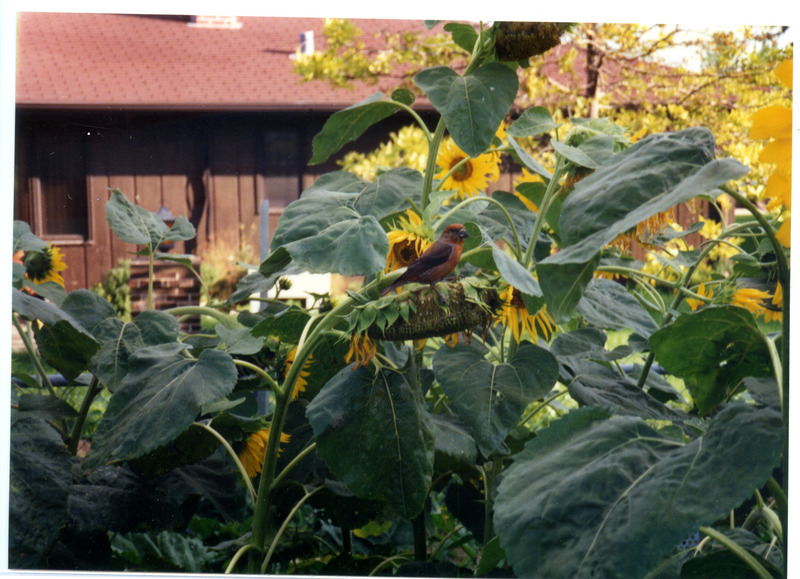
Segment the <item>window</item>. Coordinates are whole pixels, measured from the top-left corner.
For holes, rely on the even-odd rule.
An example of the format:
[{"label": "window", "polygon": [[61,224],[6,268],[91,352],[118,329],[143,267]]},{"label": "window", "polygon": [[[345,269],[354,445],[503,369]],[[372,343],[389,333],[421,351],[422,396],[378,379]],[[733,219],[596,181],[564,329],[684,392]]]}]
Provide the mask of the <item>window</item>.
[{"label": "window", "polygon": [[264,198],[269,200],[270,208],[281,209],[298,198],[301,191],[302,164],[300,158],[300,136],[297,132],[290,130],[266,130],[264,138]]},{"label": "window", "polygon": [[34,154],[30,158],[29,175],[35,215],[35,230],[44,238],[57,238],[63,241],[72,238],[78,242],[88,238],[88,213],[85,150],[84,143],[79,135],[56,132],[48,132],[40,135],[36,142]]}]

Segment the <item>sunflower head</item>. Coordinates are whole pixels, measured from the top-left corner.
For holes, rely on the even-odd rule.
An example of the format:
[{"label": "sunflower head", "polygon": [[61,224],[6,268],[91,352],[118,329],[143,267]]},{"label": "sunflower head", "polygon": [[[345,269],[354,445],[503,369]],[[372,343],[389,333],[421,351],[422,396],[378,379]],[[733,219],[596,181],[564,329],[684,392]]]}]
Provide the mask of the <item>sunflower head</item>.
[{"label": "sunflower head", "polygon": [[437,164],[441,170],[434,177],[438,179],[444,179],[441,188],[445,190],[454,190],[459,198],[464,198],[477,195],[491,183],[499,179],[499,155],[495,152],[486,153],[476,158],[472,158],[464,152],[449,137],[442,142],[437,159]]},{"label": "sunflower head", "polygon": [[64,287],[64,279],[59,273],[68,267],[63,262],[63,255],[58,247],[49,244],[47,247],[38,251],[30,251],[25,253],[23,261],[26,271],[26,276],[36,284],[40,284],[49,281],[55,282]]},{"label": "sunflower head", "polygon": [[[244,467],[248,477],[252,478],[261,472],[265,455],[267,444],[269,439],[270,429],[266,428],[252,433],[245,444],[244,448],[238,455],[238,457]],[[290,439],[290,435],[285,433],[281,433],[280,438],[281,443],[288,443]]]},{"label": "sunflower head", "polygon": [[414,211],[408,210],[404,215],[399,217],[395,225],[396,229],[389,231],[388,236],[390,244],[390,248],[387,258],[386,273],[409,265],[415,261],[431,244],[430,240],[432,233],[430,229]]},{"label": "sunflower head", "polygon": [[544,306],[536,313],[532,315],[528,312],[527,308],[522,298],[522,294],[519,289],[509,286],[501,293],[500,297],[503,302],[502,310],[494,325],[502,324],[510,330],[515,341],[519,343],[523,334],[526,330],[534,341],[539,337],[549,340],[558,327]]}]

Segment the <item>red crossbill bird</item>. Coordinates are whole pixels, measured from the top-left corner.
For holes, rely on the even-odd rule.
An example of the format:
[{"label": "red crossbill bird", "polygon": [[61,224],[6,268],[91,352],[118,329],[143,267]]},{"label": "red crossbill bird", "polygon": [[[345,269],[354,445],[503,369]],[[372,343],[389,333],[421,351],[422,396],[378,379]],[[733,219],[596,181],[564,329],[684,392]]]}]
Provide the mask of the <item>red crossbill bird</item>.
[{"label": "red crossbill bird", "polygon": [[[382,296],[405,284],[411,282],[427,283],[436,291],[435,284],[451,273],[458,264],[462,253],[464,239],[470,237],[462,224],[451,224],[445,228],[439,239],[430,246],[419,258],[409,265],[406,271],[396,280],[380,292]],[[444,300],[443,296],[439,295]]]}]

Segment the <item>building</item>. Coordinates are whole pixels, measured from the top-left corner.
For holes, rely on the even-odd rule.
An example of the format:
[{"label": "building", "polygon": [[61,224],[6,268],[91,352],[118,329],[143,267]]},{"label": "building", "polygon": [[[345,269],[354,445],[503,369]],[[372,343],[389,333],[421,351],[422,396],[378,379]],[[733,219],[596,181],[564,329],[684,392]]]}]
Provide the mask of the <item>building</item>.
[{"label": "building", "polygon": [[[202,253],[212,242],[247,243],[258,249],[261,200],[268,200],[271,232],[282,210],[321,174],[337,168],[334,161],[310,168],[311,140],[332,113],[358,102],[378,90],[391,91],[397,83],[387,78],[375,85],[357,81],[352,89],[335,87],[323,81],[303,82],[292,69],[292,59],[304,39],[321,38],[322,18],[291,18],[45,13],[18,14],[18,45],[15,202],[14,217],[29,222],[36,234],[62,248],[68,268],[64,273],[67,291],[90,286],[136,248],[113,237],[105,220],[104,208],[110,189],[119,188],[128,198],[152,212],[165,206],[173,215],[184,215],[197,227],[197,240],[175,244],[174,253]],[[423,21],[393,20],[356,20],[368,43],[381,46],[386,36],[405,30],[425,31]],[[397,115],[381,123],[356,143],[360,150],[370,150],[411,118]],[[433,111],[424,101],[419,106],[423,114]]]}]

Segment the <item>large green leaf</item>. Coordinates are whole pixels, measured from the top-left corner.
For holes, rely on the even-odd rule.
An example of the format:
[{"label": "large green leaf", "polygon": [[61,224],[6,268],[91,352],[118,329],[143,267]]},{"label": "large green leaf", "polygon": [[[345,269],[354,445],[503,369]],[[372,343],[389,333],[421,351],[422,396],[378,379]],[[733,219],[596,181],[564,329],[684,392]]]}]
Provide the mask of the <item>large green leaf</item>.
[{"label": "large green leaf", "polygon": [[43,568],[52,547],[55,543],[67,518],[67,504],[71,471],[70,456],[57,433],[43,419],[24,417],[12,409],[11,420],[8,540],[8,564],[9,568],[28,569]]},{"label": "large green leaf", "polygon": [[494,522],[508,559],[518,577],[642,577],[681,541],[702,525],[710,525],[747,499],[769,477],[780,458],[783,441],[783,428],[779,411],[733,403],[716,416],[703,436],[684,444],[661,434],[640,418],[612,416],[608,410],[592,408],[574,410],[542,431],[519,454],[499,485],[495,506]]},{"label": "large green leaf", "polygon": [[575,366],[576,375],[568,385],[569,395],[582,406],[601,406],[613,409],[619,414],[627,414],[655,420],[666,420],[678,423],[689,421],[689,416],[664,404],[637,386],[636,381],[620,374],[618,370],[588,360]]},{"label": "large green leaf", "polygon": [[648,337],[659,328],[653,319],[642,306],[639,301],[628,292],[623,285],[608,279],[592,279],[577,306],[577,312],[582,315],[587,322],[599,328],[618,330],[629,329],[643,337]]},{"label": "large green leaf", "polygon": [[355,140],[360,136],[371,126],[396,112],[401,108],[400,104],[391,100],[384,100],[382,92],[376,92],[366,99],[335,113],[327,120],[322,129],[314,138],[312,144],[313,155],[308,165],[315,165],[325,162],[329,157],[337,152],[346,144]]},{"label": "large green leaf", "polygon": [[520,116],[507,128],[507,134],[516,137],[530,137],[539,135],[559,127],[562,123],[556,123],[553,119],[551,114],[547,108],[539,106],[535,106],[524,110]]},{"label": "large green leaf", "polygon": [[119,189],[114,189],[105,208],[107,221],[112,230],[118,238],[124,241],[140,245],[148,245],[153,253],[163,241],[179,241],[193,239],[196,234],[194,226],[183,216],[178,216],[170,227],[156,214],[130,202],[127,198]]},{"label": "large green leaf", "polygon": [[18,251],[38,251],[46,248],[49,244],[37,236],[32,232],[29,225],[25,221],[13,220],[13,245],[12,252],[15,253]]},{"label": "large green leaf", "polygon": [[347,367],[334,376],[307,407],[306,413],[317,440],[317,450],[333,473],[360,499],[384,501],[403,518],[411,518],[421,511],[430,488],[434,457],[434,443],[428,414],[416,383],[408,383],[414,372],[402,373],[386,369],[374,373],[368,369]]},{"label": "large green leaf", "polygon": [[536,297],[542,297],[542,292],[538,283],[528,270],[527,270],[513,258],[503,251],[496,245],[492,245],[492,255],[499,272],[503,279],[515,288],[526,294]]},{"label": "large green leaf", "polygon": [[12,309],[28,321],[39,320],[42,324],[41,328],[37,324],[33,325],[38,348],[45,361],[60,372],[69,380],[74,379],[89,367],[90,359],[101,346],[81,324],[66,312],[49,303],[12,288]]},{"label": "large green leaf", "polygon": [[136,351],[147,346],[173,343],[177,341],[179,325],[174,317],[159,311],[149,310],[138,315],[135,320],[127,323],[116,317],[109,317],[96,324],[93,328],[93,332],[103,345],[93,357],[91,363],[92,371],[104,385],[112,391],[116,390],[127,373],[129,357]]},{"label": "large green leaf", "polygon": [[536,267],[539,282],[549,313],[557,322],[562,323],[568,321],[582,297],[586,288],[593,277],[594,272],[600,260],[600,255],[599,251],[586,262],[571,262],[554,264],[549,258],[539,263]]},{"label": "large green leaf", "polygon": [[713,160],[715,142],[712,135],[706,128],[691,128],[678,132],[653,135],[642,140],[600,165],[595,172],[581,180],[563,202],[559,227],[564,248],[537,265],[538,277],[547,301],[550,313],[559,321],[563,321],[572,313],[590,278],[602,247],[646,219],[675,205],[711,191],[730,180],[740,178],[749,169],[732,158]]},{"label": "large green leaf", "polygon": [[213,557],[201,540],[180,533],[168,531],[163,531],[157,535],[148,533],[131,533],[124,535],[116,534],[112,540],[112,549],[125,559],[131,562],[135,568],[153,571],[179,571],[191,573],[198,573],[203,571],[205,562]]},{"label": "large green leaf", "polygon": [[519,86],[516,73],[510,68],[498,63],[485,63],[467,75],[462,77],[448,67],[440,66],[423,70],[415,75],[414,80],[417,86],[425,92],[433,105],[442,116],[453,140],[464,152],[473,157],[477,157],[489,148],[498,127],[508,111],[516,95]]},{"label": "large green leaf", "polygon": [[766,377],[774,374],[766,338],[759,329],[751,313],[742,308],[731,306],[710,306],[695,312],[681,315],[671,324],[654,333],[650,338],[650,344],[656,356],[656,360],[670,373],[683,378],[700,413],[705,414],[714,409],[744,377]]},{"label": "large green leaf", "polygon": [[529,403],[545,396],[552,388],[558,377],[558,365],[553,355],[541,348],[530,343],[523,343],[508,363],[494,364],[485,358],[483,351],[476,346],[460,344],[452,348],[440,348],[433,358],[433,370],[445,394],[449,397],[461,418],[469,427],[481,452],[487,457],[500,448],[508,434],[521,418],[522,413]]},{"label": "large green leaf", "polygon": [[272,239],[272,250],[277,251],[282,245],[299,266],[312,272],[328,272],[353,275],[374,273],[384,268],[389,247],[388,238],[378,219],[407,206],[408,198],[419,198],[422,186],[422,175],[415,170],[400,168],[383,173],[372,182],[361,181],[353,177],[342,177],[340,173],[326,175],[304,192],[300,199],[290,204],[284,211]]},{"label": "large green leaf", "polygon": [[87,467],[96,467],[113,457],[124,459],[135,458],[172,440],[192,424],[204,404],[219,400],[231,392],[237,381],[236,367],[228,354],[218,350],[204,350],[196,360],[185,353],[186,346],[179,344],[167,344],[138,349],[128,359],[129,369],[112,398],[95,434],[91,451],[86,460]]}]

